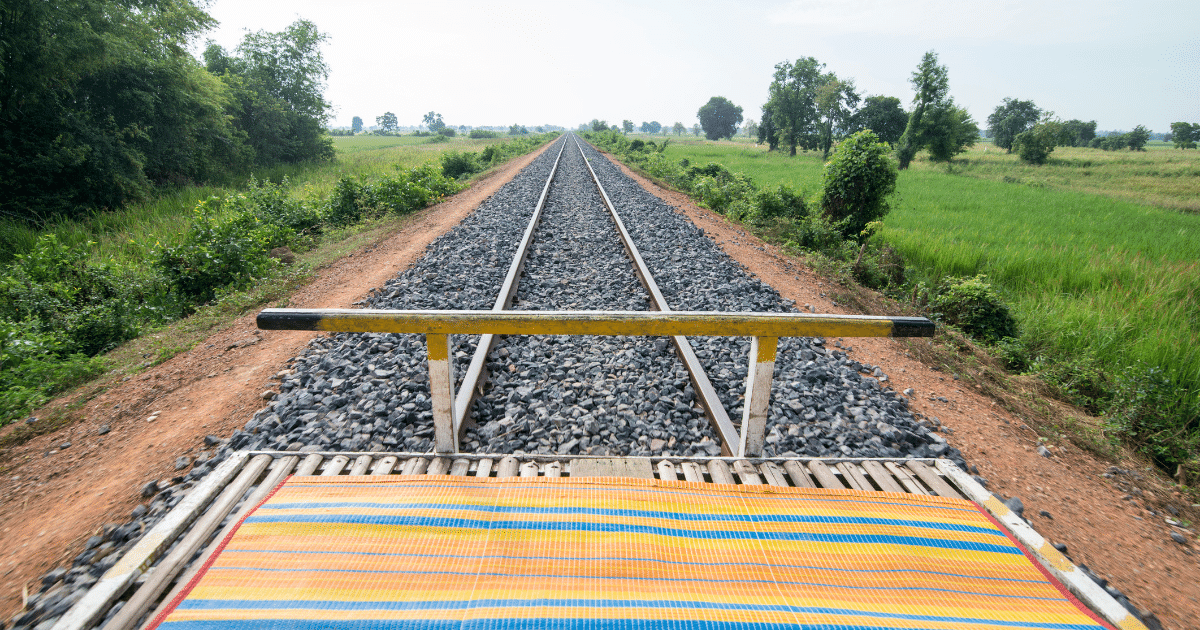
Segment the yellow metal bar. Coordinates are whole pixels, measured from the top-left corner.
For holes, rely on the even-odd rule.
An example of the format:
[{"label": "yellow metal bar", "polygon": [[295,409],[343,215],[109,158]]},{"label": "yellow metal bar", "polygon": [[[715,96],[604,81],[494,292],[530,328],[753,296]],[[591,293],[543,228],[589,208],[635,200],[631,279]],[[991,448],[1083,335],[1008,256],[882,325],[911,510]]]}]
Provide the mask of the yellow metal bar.
[{"label": "yellow metal bar", "polygon": [[360,309],[264,309],[258,316],[258,327],[264,329],[350,332],[449,334],[562,335],[654,336],[847,337],[931,336],[935,326],[926,318],[780,313],[602,311],[403,311]]}]

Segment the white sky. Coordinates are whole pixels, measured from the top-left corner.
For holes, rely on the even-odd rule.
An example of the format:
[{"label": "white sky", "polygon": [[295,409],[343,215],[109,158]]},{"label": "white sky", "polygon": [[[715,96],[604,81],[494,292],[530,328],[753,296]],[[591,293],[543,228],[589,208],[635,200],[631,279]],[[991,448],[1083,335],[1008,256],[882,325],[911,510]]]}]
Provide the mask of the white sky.
[{"label": "white sky", "polygon": [[1005,96],[1028,100],[1064,119],[1098,120],[1099,130],[1128,130],[1139,124],[1164,133],[1172,121],[1200,121],[1200,0],[775,0],[635,2],[628,0],[542,1],[538,0],[444,1],[213,0],[207,10],[221,25],[206,36],[231,49],[247,30],[280,31],[297,18],[309,19],[330,37],[323,54],[331,69],[326,96],[334,106],[333,126],[348,126],[356,114],[369,126],[386,110],[396,114],[401,125],[418,125],[424,113],[435,109],[451,125],[559,124],[570,128],[594,118],[693,125],[699,107],[718,94],[743,107],[745,117],[758,120],[776,62],[812,56],[843,78],[854,78],[861,94],[897,96],[907,107],[913,95],[908,79],[925,51],[933,49],[949,69],[950,93],[981,125]]}]

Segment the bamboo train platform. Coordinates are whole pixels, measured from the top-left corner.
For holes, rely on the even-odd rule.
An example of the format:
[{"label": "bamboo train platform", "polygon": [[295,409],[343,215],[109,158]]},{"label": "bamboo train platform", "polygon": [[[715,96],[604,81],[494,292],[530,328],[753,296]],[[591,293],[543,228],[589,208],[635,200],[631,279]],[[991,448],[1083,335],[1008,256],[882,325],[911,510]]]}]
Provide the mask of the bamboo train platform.
[{"label": "bamboo train platform", "polygon": [[[592,457],[408,453],[306,453],[264,451],[236,453],[206,477],[175,509],[120,560],[54,628],[58,629],[195,628],[429,628],[472,623],[480,627],[585,627],[1138,628],[1145,627],[999,500],[953,463],[943,459],[851,459]],[[274,541],[287,546],[311,538],[291,561],[269,553],[238,555]],[[277,575],[296,570],[295,558],[308,569],[299,582],[333,579],[323,590],[282,584]],[[482,596],[468,597],[465,576],[492,581]],[[213,603],[213,593],[248,598],[230,612]],[[963,597],[991,588],[984,600],[999,604],[989,613]],[[469,544],[462,537],[503,530],[489,545]],[[538,523],[521,525],[512,514],[540,515]],[[366,589],[344,602],[328,594]],[[380,574],[405,578],[385,588]],[[356,587],[347,587],[354,574],[369,576]],[[586,574],[588,559],[599,563],[595,574]],[[399,528],[392,536],[376,532],[379,527]],[[867,594],[848,604],[845,592]],[[777,594],[789,583],[799,594]],[[847,505],[869,505],[867,511],[846,510]],[[495,522],[470,525],[485,514]],[[221,565],[233,558],[238,570]]]}]

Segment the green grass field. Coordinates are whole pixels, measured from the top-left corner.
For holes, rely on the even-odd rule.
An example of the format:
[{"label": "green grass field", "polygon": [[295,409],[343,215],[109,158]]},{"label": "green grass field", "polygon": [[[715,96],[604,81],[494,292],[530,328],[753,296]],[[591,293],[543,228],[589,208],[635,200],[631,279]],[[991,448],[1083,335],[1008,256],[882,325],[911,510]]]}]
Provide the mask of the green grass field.
[{"label": "green grass field", "polygon": [[[935,282],[944,277],[986,274],[1011,303],[1021,323],[1023,344],[1043,360],[1035,369],[1054,363],[1069,370],[1098,368],[1115,379],[1128,369],[1159,368],[1174,389],[1172,404],[1185,416],[1200,408],[1200,218],[1200,151],[1179,151],[1159,146],[1141,153],[1059,148],[1045,167],[1028,166],[986,144],[973,149],[949,167],[919,159],[899,179],[892,212],[885,218],[882,236],[901,251],[914,279]],[[772,155],[746,142],[673,141],[665,154],[677,160],[685,157],[695,163],[717,162],[750,176],[763,187],[785,183],[802,190],[819,191],[823,169],[819,154]]]},{"label": "green grass field", "polygon": [[[97,213],[85,220],[69,220],[54,222],[42,230],[21,222],[0,220],[0,244],[6,252],[0,262],[4,262],[11,254],[29,251],[40,235],[46,231],[54,233],[60,242],[75,247],[87,247],[95,259],[124,263],[140,264],[156,243],[171,244],[185,232],[192,219],[191,210],[201,201],[213,196],[223,197],[245,187],[248,176],[221,186],[192,186],[164,192],[153,200],[115,211]],[[439,159],[442,153],[452,150],[476,151],[505,139],[472,139],[457,136],[444,143],[429,143],[429,137],[360,135],[333,137],[336,159],[332,162],[296,164],[256,170],[250,174],[260,180],[280,181],[284,176],[289,178],[294,196],[325,197],[341,177],[371,177],[395,172],[396,168],[408,168]]]}]

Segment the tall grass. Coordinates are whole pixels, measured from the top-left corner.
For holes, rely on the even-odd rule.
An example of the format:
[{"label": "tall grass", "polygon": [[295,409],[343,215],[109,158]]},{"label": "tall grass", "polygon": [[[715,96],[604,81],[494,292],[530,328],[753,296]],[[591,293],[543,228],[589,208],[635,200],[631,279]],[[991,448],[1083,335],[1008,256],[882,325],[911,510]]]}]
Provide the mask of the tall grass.
[{"label": "tall grass", "polygon": [[[977,147],[949,166],[920,160],[900,175],[892,211],[885,219],[882,237],[902,253],[913,282],[986,274],[1011,303],[1022,328],[1020,344],[1031,360],[1024,368],[1038,373],[1071,395],[1074,387],[1093,389],[1075,398],[1095,410],[1128,416],[1123,406],[1133,399],[1154,401],[1157,409],[1138,411],[1141,424],[1147,413],[1162,420],[1160,428],[1122,428],[1163,461],[1180,462],[1200,434],[1200,215],[1190,211],[1200,209],[1200,152],[1155,148],[1143,153],[1057,148],[1048,166],[1029,166],[991,146]],[[666,151],[671,159],[721,163],[767,186],[783,183],[814,192],[820,185],[822,163],[815,153],[790,158],[744,144],[673,142]]]}]

